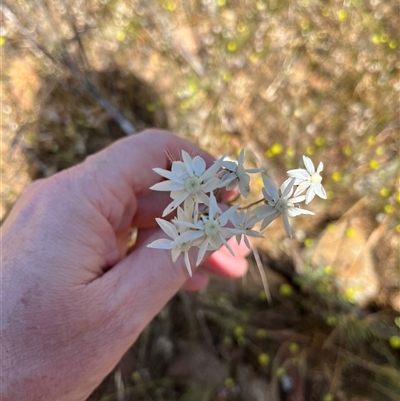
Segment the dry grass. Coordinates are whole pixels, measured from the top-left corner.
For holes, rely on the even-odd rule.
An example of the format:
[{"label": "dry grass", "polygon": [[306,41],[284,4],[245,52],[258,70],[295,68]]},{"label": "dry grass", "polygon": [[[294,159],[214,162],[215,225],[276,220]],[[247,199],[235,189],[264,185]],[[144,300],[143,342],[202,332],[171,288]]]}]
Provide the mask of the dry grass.
[{"label": "dry grass", "polygon": [[242,146],[247,150],[248,164],[262,166],[273,179],[281,181],[287,169],[297,167],[303,154],[325,162],[324,183],[330,199],[312,204],[316,217],[294,220],[295,241],[288,242],[279,221],[266,230],[266,239],[259,244],[273,299],[272,306],[267,303],[254,265],[246,278],[235,283],[214,282],[207,293],[194,296],[180,294],[165,308],[91,400],[294,400],[395,400],[400,355],[389,340],[400,334],[393,318],[400,309],[398,239],[400,230],[399,207],[399,53],[398,32],[400,9],[396,1],[253,1],[104,0],[100,1],[3,1],[4,26],[1,38],[3,55],[2,112],[4,131],[2,138],[2,212],[3,216],[29,181],[24,165],[31,179],[52,174],[75,163],[133,129],[139,130],[149,126],[165,127],[195,141],[216,155],[226,153],[234,157]]}]

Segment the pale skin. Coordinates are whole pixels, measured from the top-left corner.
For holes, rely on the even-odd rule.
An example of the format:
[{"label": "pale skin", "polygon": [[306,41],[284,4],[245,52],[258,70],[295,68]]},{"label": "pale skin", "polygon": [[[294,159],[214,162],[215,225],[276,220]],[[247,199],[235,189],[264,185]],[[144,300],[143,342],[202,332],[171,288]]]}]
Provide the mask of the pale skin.
[{"label": "pale skin", "polygon": [[[224,249],[214,252],[190,280],[182,256],[173,264],[169,251],[147,248],[146,245],[164,235],[155,222],[170,201],[167,193],[149,191],[149,187],[161,179],[151,168],[170,168],[169,152],[178,160],[181,148],[191,154],[200,154],[210,166],[213,158],[194,144],[166,132],[152,130],[121,140],[77,166],[31,185],[16,204],[2,227],[1,322],[1,393],[3,401],[27,400],[44,401],[84,401],[114,367],[146,326],[179,289],[198,290],[206,287],[208,280],[207,270],[226,277],[239,277],[247,271],[246,248],[235,246],[235,259]],[[127,255],[127,241],[132,226],[139,229],[137,244],[132,252]],[[190,258],[194,267],[196,256],[195,252]]]}]

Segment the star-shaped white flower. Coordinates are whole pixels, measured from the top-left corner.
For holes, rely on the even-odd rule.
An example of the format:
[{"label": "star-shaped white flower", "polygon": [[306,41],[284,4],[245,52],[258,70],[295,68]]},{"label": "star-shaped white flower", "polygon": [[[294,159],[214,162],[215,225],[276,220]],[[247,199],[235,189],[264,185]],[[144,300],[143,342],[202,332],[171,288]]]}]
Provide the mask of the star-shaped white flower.
[{"label": "star-shaped white flower", "polygon": [[202,218],[204,225],[204,232],[206,236],[205,238],[199,247],[199,252],[196,264],[198,266],[201,262],[207,250],[217,250],[224,244],[234,257],[234,253],[226,240],[234,235],[239,233],[239,231],[232,228],[225,227],[228,223],[230,215],[238,208],[239,204],[233,206],[221,214],[216,201],[215,197],[212,193],[210,196],[210,201],[208,215],[203,215]]},{"label": "star-shaped white flower", "polygon": [[[233,256],[235,255],[226,240],[234,235],[242,233],[241,231],[233,228],[226,227],[227,224],[231,215],[237,208],[239,204],[233,206],[221,214],[221,208],[218,207],[215,196],[211,192],[209,206],[207,214],[203,214],[198,222],[194,223],[178,221],[176,222],[193,230],[196,230],[203,233],[204,237],[198,237],[201,239],[201,243],[195,243],[199,247],[199,251],[196,266],[200,264],[204,257],[206,251],[218,250],[224,244]],[[182,239],[177,240],[182,242]]]},{"label": "star-shaped white flower", "polygon": [[198,210],[198,205],[201,203],[209,205],[209,196],[206,194],[218,188],[220,180],[216,175],[220,169],[224,160],[224,156],[215,161],[213,165],[206,169],[206,164],[203,158],[196,156],[192,159],[188,153],[182,150],[182,155],[183,161],[174,161],[170,171],[159,168],[152,169],[160,175],[168,179],[167,180],[153,185],[150,189],[158,191],[171,191],[170,197],[174,200],[163,210],[163,217],[167,215],[173,211],[184,202],[184,208],[190,207],[189,203],[195,203],[195,210]]},{"label": "star-shaped white flower", "polygon": [[261,172],[264,170],[260,169],[244,169],[244,148],[240,152],[239,157],[237,162],[233,161],[226,160],[222,163],[222,167],[226,170],[224,170],[218,174],[221,178],[220,188],[226,187],[227,190],[231,190],[238,185],[240,193],[247,198],[250,192],[250,178],[249,174]]},{"label": "star-shaped white flower", "polygon": [[235,229],[240,230],[242,234],[236,234],[236,240],[239,246],[242,236],[247,247],[251,250],[251,245],[247,237],[248,236],[254,237],[263,238],[263,235],[257,231],[252,229],[258,220],[256,216],[253,215],[251,210],[249,207],[246,211],[241,210],[237,210],[231,215],[229,219],[234,225]]},{"label": "star-shaped white flower", "polygon": [[178,207],[177,214],[178,219],[175,219],[171,222],[158,218],[156,220],[161,229],[172,239],[158,239],[147,245],[148,248],[164,249],[171,250],[172,259],[174,263],[183,251],[184,253],[184,258],[185,264],[190,276],[193,276],[188,253],[189,249],[199,243],[199,239],[204,236],[203,232],[196,230],[190,230],[185,225],[181,225],[180,222],[192,222],[193,218],[186,212],[182,208]]},{"label": "star-shaped white flower", "polygon": [[322,199],[326,199],[327,197],[325,190],[321,184],[322,178],[320,174],[323,170],[323,164],[324,163],[320,162],[316,171],[313,163],[309,157],[303,155],[303,161],[306,169],[302,169],[302,168],[290,170],[287,172],[290,178],[296,178],[294,185],[298,185],[296,190],[294,196],[300,195],[302,193],[307,190],[305,197],[305,202],[306,204],[310,203],[313,198],[317,195]]},{"label": "star-shaped white flower", "polygon": [[298,196],[291,198],[293,191],[293,187],[296,179],[293,178],[284,182],[281,186],[279,191],[275,183],[270,179],[264,175],[262,177],[264,185],[262,191],[267,204],[258,207],[254,209],[253,214],[258,216],[257,221],[263,220],[261,227],[262,230],[269,225],[269,224],[281,214],[286,231],[290,237],[292,237],[292,233],[289,222],[288,216],[293,217],[302,214],[308,214],[313,215],[313,212],[295,206],[295,204],[304,201],[305,197],[304,195]]}]

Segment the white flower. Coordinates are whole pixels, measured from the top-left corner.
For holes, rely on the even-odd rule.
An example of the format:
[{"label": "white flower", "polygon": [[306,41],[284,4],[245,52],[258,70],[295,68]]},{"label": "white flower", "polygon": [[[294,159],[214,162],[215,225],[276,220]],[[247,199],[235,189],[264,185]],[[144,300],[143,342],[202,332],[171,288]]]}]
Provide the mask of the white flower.
[{"label": "white flower", "polygon": [[[192,272],[188,252],[191,247],[193,247],[204,234],[200,231],[190,230],[185,226],[180,224],[178,220],[174,219],[172,223],[162,219],[156,218],[157,222],[161,228],[171,239],[158,239],[147,245],[148,248],[166,249],[170,248],[173,262],[175,262],[181,253],[184,252],[184,258],[185,264],[190,276],[192,276]],[[178,207],[178,218],[182,221],[191,221],[192,219],[182,208]]]},{"label": "white flower", "polygon": [[253,210],[253,214],[258,216],[257,221],[263,220],[261,227],[262,230],[281,214],[285,228],[289,236],[292,237],[292,234],[288,218],[288,216],[293,217],[302,214],[308,214],[313,215],[313,212],[299,208],[294,204],[301,202],[305,199],[305,195],[290,198],[293,192],[293,186],[295,182],[295,178],[285,181],[280,188],[280,195],[276,184],[270,179],[263,175],[262,177],[264,185],[262,189],[263,194],[268,204],[260,206]]},{"label": "white flower", "polygon": [[236,239],[239,246],[243,235],[244,241],[247,247],[251,250],[251,246],[247,236],[263,238],[262,234],[252,229],[258,220],[257,221],[257,216],[252,215],[252,212],[250,208],[248,208],[245,213],[243,210],[237,210],[231,215],[229,219],[234,225],[235,228],[243,232],[240,234],[236,234]]},{"label": "white flower", "polygon": [[[233,206],[224,212],[222,213],[217,204],[215,196],[211,193],[210,198],[208,213],[201,216],[201,220],[195,223],[180,221],[176,221],[180,224],[203,233],[204,237],[201,237],[201,243],[195,243],[199,248],[199,252],[196,264],[197,267],[202,261],[207,250],[217,250],[224,244],[233,256],[235,255],[226,240],[234,235],[242,233],[240,232],[242,231],[231,228],[225,227],[227,224],[231,215],[237,208],[239,204]],[[182,239],[177,240],[182,242]]]},{"label": "white flower", "polygon": [[253,173],[262,172],[262,169],[244,169],[243,165],[244,163],[244,149],[242,149],[237,162],[233,161],[226,160],[222,163],[222,167],[226,169],[218,174],[221,178],[221,183],[219,184],[219,188],[226,187],[227,190],[231,190],[238,185],[240,193],[247,198],[250,192],[250,178],[249,173]]},{"label": "white flower", "polygon": [[223,163],[224,157],[218,158],[210,168],[206,169],[206,164],[203,158],[196,156],[192,159],[188,153],[182,150],[182,155],[183,161],[174,161],[170,171],[159,168],[152,169],[160,175],[168,179],[168,180],[153,185],[150,189],[158,191],[171,191],[170,195],[173,200],[165,209],[163,213],[163,217],[175,210],[178,206],[184,202],[185,208],[189,207],[189,203],[194,203],[196,211],[200,202],[208,205],[209,201],[207,194],[218,188],[220,181],[216,176]]},{"label": "white flower", "polygon": [[306,169],[302,169],[302,168],[290,170],[287,172],[290,178],[296,178],[294,185],[298,185],[296,190],[294,196],[296,196],[302,193],[307,189],[305,197],[305,203],[308,204],[314,197],[316,195],[325,200],[327,197],[326,193],[321,183],[322,179],[320,174],[323,170],[323,164],[324,163],[320,162],[316,171],[313,163],[309,157],[303,155],[304,166],[305,164]]}]

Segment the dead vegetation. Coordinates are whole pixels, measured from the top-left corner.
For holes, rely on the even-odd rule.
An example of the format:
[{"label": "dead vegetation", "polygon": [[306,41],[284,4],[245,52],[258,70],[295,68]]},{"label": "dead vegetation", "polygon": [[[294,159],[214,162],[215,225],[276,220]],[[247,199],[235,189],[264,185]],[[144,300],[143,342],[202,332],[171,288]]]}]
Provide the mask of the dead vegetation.
[{"label": "dead vegetation", "polygon": [[[247,0],[243,1],[39,0],[4,0],[1,7],[4,26],[0,32],[3,55],[2,112],[4,132],[2,140],[2,212],[4,216],[30,179],[51,175],[76,163],[120,137],[151,126],[163,127],[195,141],[216,155],[224,153],[234,156],[242,146],[247,150],[248,164],[264,167],[271,178],[281,182],[287,169],[296,167],[304,154],[325,163],[324,183],[329,195],[328,202],[314,202],[315,217],[294,220],[295,240],[289,241],[278,221],[265,231],[265,239],[258,244],[273,301],[268,303],[254,262],[246,278],[233,283],[214,281],[206,293],[193,295],[179,294],[164,309],[90,400],[253,401],[263,400],[314,401],[394,401],[398,393],[400,335],[398,314],[400,310],[399,283],[399,126],[399,5],[393,1],[264,1]],[[255,192],[261,184],[253,181]]]}]

